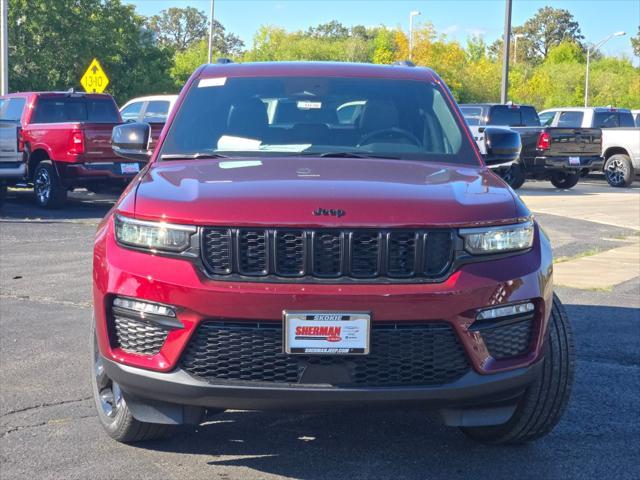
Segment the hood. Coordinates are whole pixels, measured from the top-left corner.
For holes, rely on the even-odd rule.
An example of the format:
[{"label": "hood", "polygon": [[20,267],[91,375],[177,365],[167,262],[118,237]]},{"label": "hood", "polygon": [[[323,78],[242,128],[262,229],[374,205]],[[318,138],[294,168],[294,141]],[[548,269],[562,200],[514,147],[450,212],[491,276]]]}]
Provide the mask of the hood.
[{"label": "hood", "polygon": [[224,226],[391,227],[448,226],[499,223],[528,215],[528,211],[507,186],[486,168],[414,161],[374,159],[290,157],[272,158],[169,161],[154,163],[139,182],[135,202],[135,217],[150,219],[162,218],[169,222]]}]

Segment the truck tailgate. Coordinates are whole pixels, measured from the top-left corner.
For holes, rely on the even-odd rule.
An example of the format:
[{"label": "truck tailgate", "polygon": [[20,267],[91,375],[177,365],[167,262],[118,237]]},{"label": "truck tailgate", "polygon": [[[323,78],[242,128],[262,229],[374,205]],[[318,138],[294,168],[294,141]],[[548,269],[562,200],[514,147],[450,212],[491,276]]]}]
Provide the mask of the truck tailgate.
[{"label": "truck tailgate", "polygon": [[113,128],[118,124],[104,123],[81,123],[81,128],[84,134],[84,140],[85,152],[81,157],[82,162],[125,161],[113,153],[111,146],[111,136]]},{"label": "truck tailgate", "polygon": [[602,145],[602,134],[600,129],[590,128],[576,128],[548,127],[542,130],[550,135],[550,145],[549,149],[545,150],[545,156],[549,157],[564,156],[600,156]]}]

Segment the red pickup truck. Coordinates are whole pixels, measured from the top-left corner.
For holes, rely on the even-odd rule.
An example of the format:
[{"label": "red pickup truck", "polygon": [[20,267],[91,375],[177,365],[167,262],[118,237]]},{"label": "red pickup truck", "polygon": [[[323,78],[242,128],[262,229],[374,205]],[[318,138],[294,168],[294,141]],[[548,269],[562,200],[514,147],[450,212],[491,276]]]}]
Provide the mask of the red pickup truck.
[{"label": "red pickup truck", "polygon": [[14,183],[26,182],[33,185],[37,204],[42,207],[51,208],[61,207],[65,202],[68,191],[81,186],[95,192],[109,187],[126,185],[140,169],[141,163],[122,160],[111,151],[110,138],[113,127],[123,122],[113,97],[106,94],[87,94],[70,92],[34,92],[14,93],[0,97],[0,101],[11,103],[11,110],[21,112],[15,117],[19,128],[18,150],[26,152],[26,178],[16,179]]}]

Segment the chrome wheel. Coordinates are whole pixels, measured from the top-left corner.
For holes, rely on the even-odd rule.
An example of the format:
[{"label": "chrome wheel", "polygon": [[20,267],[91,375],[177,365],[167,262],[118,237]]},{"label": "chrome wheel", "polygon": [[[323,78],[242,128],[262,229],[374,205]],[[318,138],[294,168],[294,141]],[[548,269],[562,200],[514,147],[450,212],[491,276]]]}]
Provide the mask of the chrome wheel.
[{"label": "chrome wheel", "polygon": [[111,418],[115,417],[123,403],[122,393],[118,384],[110,379],[106,374],[104,368],[104,363],[95,344],[94,357],[94,369],[95,387],[97,390],[97,395],[102,412],[107,416]]},{"label": "chrome wheel", "polygon": [[605,170],[605,174],[610,184],[617,185],[623,184],[625,181],[625,177],[627,174],[627,168],[624,162],[617,158],[613,158],[608,162]]},{"label": "chrome wheel", "polygon": [[51,195],[52,186],[52,182],[51,177],[48,171],[44,168],[39,168],[35,175],[34,182],[34,190],[39,203],[43,205],[47,203]]}]

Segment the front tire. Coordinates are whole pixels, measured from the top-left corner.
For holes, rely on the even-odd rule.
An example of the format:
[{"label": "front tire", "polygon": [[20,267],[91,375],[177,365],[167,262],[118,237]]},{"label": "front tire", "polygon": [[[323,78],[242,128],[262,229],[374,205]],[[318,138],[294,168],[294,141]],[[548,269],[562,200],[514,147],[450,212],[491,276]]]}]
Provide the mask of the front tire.
[{"label": "front tire", "polygon": [[634,177],[634,169],[630,157],[624,154],[616,154],[608,158],[605,164],[604,171],[606,179],[610,186],[615,187],[628,187],[633,183]]},{"label": "front tire", "polygon": [[554,293],[552,310],[549,322],[546,351],[540,376],[525,392],[521,398],[511,419],[502,425],[483,427],[466,427],[460,428],[467,436],[482,443],[500,445],[525,443],[543,437],[553,429],[563,415],[570,397],[575,367],[575,357],[572,332],[563,304]]},{"label": "front tire", "polygon": [[91,374],[93,395],[100,423],[110,437],[122,443],[131,443],[164,438],[171,432],[171,425],[157,424],[138,421],[133,416],[126,403],[119,385],[108,377],[104,370],[104,362],[98,348],[95,329],[95,325],[92,325],[90,346],[91,354]]},{"label": "front tire", "polygon": [[552,172],[550,177],[550,181],[556,188],[563,189],[569,189],[574,187],[579,182],[580,176],[580,172],[573,173],[557,172]]},{"label": "front tire", "polygon": [[67,197],[67,191],[62,184],[56,170],[51,162],[47,160],[39,163],[36,168],[33,176],[34,190],[36,201],[39,207],[50,209],[60,208],[65,204]]}]

